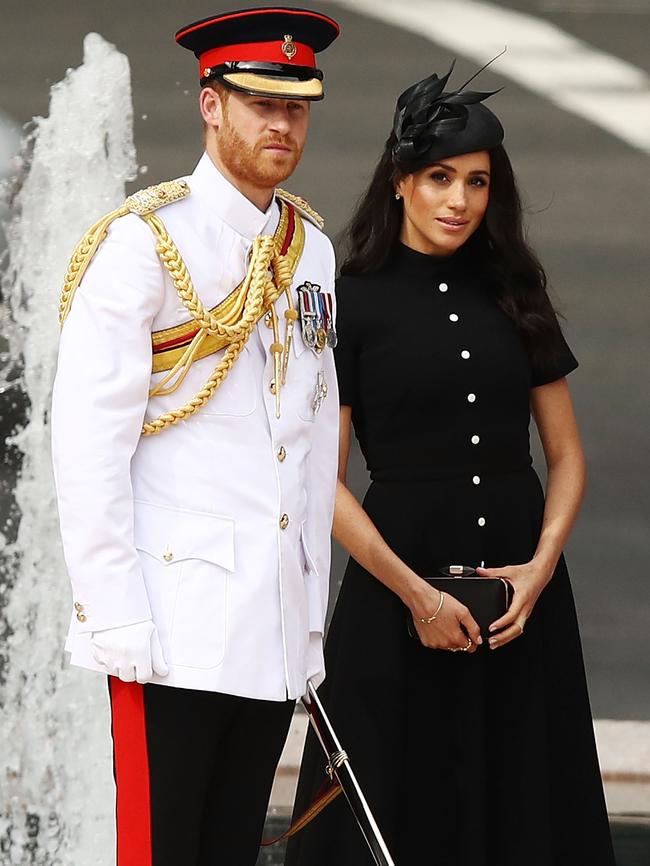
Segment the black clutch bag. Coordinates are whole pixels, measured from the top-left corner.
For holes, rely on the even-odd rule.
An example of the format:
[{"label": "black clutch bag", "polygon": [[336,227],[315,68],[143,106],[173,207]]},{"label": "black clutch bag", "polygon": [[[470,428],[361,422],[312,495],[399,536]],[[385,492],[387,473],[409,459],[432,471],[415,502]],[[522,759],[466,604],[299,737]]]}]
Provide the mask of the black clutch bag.
[{"label": "black clutch bag", "polygon": [[[428,583],[440,591],[452,596],[467,607],[479,626],[482,637],[486,640],[490,636],[489,629],[490,624],[505,614],[511,604],[514,590],[510,582],[503,578],[487,578],[477,576],[474,569],[466,566],[451,566],[441,570],[440,576],[422,578]],[[407,619],[409,635],[419,640],[410,612]]]}]

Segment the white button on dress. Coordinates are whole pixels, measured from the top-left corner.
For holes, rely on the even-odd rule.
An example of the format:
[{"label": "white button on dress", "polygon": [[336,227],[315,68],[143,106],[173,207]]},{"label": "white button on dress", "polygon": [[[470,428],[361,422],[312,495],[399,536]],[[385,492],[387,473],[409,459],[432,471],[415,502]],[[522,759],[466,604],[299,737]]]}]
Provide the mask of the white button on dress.
[{"label": "white button on dress", "polygon": [[479,436],[475,434],[471,438],[471,442],[474,446],[475,445],[479,444],[480,440],[480,436]]},{"label": "white button on dress", "polygon": [[444,293],[448,291],[448,285],[443,282],[439,284],[439,291]]},{"label": "white button on dress", "polygon": [[474,485],[479,485],[481,481],[480,476],[476,475],[472,478]]},{"label": "white button on dress", "polygon": [[452,322],[458,322],[459,318],[459,316],[455,313],[451,313],[449,316],[449,320]]},{"label": "white button on dress", "polygon": [[478,525],[482,527],[486,525],[486,519],[483,517],[479,517],[477,523],[478,521]]},{"label": "white button on dress", "polygon": [[476,395],[473,393],[469,393],[467,396],[467,398],[468,402],[473,403],[476,401]]},{"label": "white button on dress", "polygon": [[469,350],[466,349],[461,351],[461,357],[464,359],[468,359],[470,358],[470,354]]}]

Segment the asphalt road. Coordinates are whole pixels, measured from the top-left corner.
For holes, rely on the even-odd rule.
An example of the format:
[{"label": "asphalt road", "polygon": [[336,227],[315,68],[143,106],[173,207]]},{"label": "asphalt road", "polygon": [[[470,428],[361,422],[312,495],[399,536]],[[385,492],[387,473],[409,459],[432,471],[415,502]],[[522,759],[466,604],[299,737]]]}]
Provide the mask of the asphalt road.
[{"label": "asphalt road", "polygon": [[[650,271],[650,157],[491,71],[482,77],[482,87],[507,86],[493,102],[507,129],[507,146],[517,171],[529,212],[530,237],[544,260],[566,321],[565,332],[582,365],[571,381],[590,465],[590,488],[582,515],[569,546],[568,555],[579,609],[594,712],[599,717],[650,719],[650,656],[647,645],[650,604],[645,570],[650,512],[647,477],[650,412],[648,400],[648,275]],[[172,33],[187,21],[250,4],[199,0],[168,5],[150,1],[58,2],[2,0],[3,31],[0,58],[0,109],[21,124],[47,111],[48,87],[81,61],[83,35],[96,30],[129,56],[132,67],[136,141],[140,166],[148,167],[138,183],[144,185],[189,172],[201,152],[201,129],[195,106],[196,66],[193,57],[175,46]],[[323,2],[319,7],[341,20],[342,36],[322,58],[329,97],[315,107],[308,151],[288,187],[309,199],[326,218],[331,236],[341,229],[374,164],[388,130],[395,99],[404,87],[434,70],[445,70],[453,57],[447,49],[413,35]],[[500,5],[538,15],[593,45],[649,71],[650,0],[514,0]],[[367,479],[358,454],[352,468],[353,486],[362,494]],[[474,71],[474,64],[458,58],[458,80]],[[342,576],[344,557],[337,550],[333,579]]]}]

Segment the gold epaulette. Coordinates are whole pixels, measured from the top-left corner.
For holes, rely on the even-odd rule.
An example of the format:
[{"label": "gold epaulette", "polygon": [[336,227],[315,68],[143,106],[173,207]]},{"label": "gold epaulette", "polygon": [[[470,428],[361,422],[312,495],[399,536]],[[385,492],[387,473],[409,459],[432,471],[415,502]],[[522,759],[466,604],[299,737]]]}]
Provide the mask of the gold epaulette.
[{"label": "gold epaulette", "polygon": [[59,321],[62,326],[69,312],[77,288],[88,266],[105,237],[112,222],[121,217],[131,213],[146,217],[165,205],[184,198],[190,194],[189,185],[183,180],[172,180],[150,186],[129,196],[121,207],[105,215],[88,230],[73,252],[65,278],[59,304]]},{"label": "gold epaulette", "polygon": [[324,230],[325,221],[322,216],[313,209],[306,200],[282,189],[276,188],[276,196],[288,203],[292,204],[300,213],[321,230]]},{"label": "gold epaulette", "polygon": [[190,191],[188,184],[183,180],[171,180],[150,186],[133,194],[126,199],[125,206],[130,212],[143,216],[152,213],[161,207],[184,198],[189,195]]}]

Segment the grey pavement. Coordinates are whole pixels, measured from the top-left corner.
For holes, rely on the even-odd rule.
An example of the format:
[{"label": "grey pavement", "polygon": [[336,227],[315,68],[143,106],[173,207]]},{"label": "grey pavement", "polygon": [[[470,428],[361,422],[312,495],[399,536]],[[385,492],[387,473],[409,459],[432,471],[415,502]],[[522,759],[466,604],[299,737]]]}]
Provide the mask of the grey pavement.
[{"label": "grey pavement", "polygon": [[[569,546],[568,556],[579,611],[594,713],[603,718],[650,719],[650,657],[647,650],[650,604],[646,566],[650,509],[647,479],[649,422],[648,384],[650,157],[497,75],[498,64],[482,78],[482,87],[506,87],[492,103],[506,125],[508,149],[518,174],[529,214],[530,236],[547,267],[561,309],[566,317],[566,334],[582,365],[571,381],[590,465],[590,487],[582,515]],[[47,111],[48,86],[81,61],[83,35],[96,30],[129,56],[132,65],[136,140],[140,165],[148,168],[134,185],[144,185],[189,172],[201,151],[201,130],[195,106],[196,66],[193,57],[173,44],[173,33],[182,23],[220,11],[254,4],[199,0],[166,5],[151,1],[58,2],[2,0],[3,31],[0,58],[0,109],[21,124]],[[306,197],[327,219],[329,233],[338,234],[372,170],[388,130],[395,99],[404,87],[434,70],[445,69],[453,57],[445,48],[325,2],[317,5],[341,21],[343,35],[322,58],[328,93],[325,103],[313,106],[313,122],[307,154],[288,188]],[[574,35],[649,71],[650,0],[513,0],[502,5],[547,18]],[[361,495],[368,481],[358,452],[352,463],[352,487]],[[335,551],[333,584],[341,578],[346,557]],[[458,81],[474,72],[474,65],[459,58]]]}]

